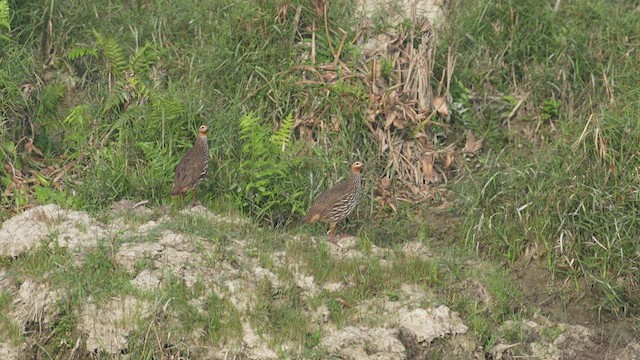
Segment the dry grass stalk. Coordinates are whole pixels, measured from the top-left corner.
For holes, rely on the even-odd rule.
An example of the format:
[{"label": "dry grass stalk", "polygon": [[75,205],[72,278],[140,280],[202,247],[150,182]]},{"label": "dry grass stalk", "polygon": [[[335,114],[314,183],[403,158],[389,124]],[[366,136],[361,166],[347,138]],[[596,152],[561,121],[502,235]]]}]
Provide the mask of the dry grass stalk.
[{"label": "dry grass stalk", "polygon": [[[438,190],[437,185],[445,183],[448,177],[455,169],[455,157],[460,155],[451,145],[441,150],[429,130],[434,124],[446,127],[446,125],[433,121],[436,117],[448,118],[450,114],[447,103],[450,96],[448,90],[456,60],[450,52],[448,58],[449,64],[438,81],[439,85],[436,96],[432,85],[434,78],[433,70],[437,36],[427,18],[416,19],[414,14],[411,25],[406,32],[398,32],[386,45],[386,49],[366,52],[364,60],[366,65],[353,70],[339,59],[346,39],[344,35],[338,49],[330,48],[335,60],[331,63],[312,66],[300,66],[295,68],[304,72],[306,78],[298,82],[300,86],[326,85],[327,95],[330,90],[330,85],[338,81],[345,82],[354,81],[367,87],[367,125],[377,143],[379,158],[387,161],[386,165],[390,178],[382,177],[376,189],[377,202],[384,206],[395,204],[396,199],[392,199],[394,192],[387,189],[392,183],[399,186],[396,193],[398,200],[416,203],[431,200]],[[322,119],[328,105],[310,104],[305,100],[298,108],[298,128],[303,141],[323,143],[329,140],[317,137],[326,130],[338,131],[341,127],[337,119]],[[366,31],[358,32],[358,40],[366,40]],[[445,94],[440,93],[446,85]]]}]

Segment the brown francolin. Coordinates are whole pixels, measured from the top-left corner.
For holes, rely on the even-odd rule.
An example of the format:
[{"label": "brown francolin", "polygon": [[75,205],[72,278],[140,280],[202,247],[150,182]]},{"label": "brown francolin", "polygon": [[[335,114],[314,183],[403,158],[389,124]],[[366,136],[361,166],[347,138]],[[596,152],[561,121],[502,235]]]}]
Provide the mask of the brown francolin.
[{"label": "brown francolin", "polygon": [[177,166],[171,195],[180,195],[184,202],[185,192],[192,191],[192,205],[196,204],[196,187],[204,180],[209,168],[209,158],[207,132],[209,128],[205,125],[201,125],[199,129],[199,133],[192,148],[184,154]]},{"label": "brown francolin", "polygon": [[338,222],[342,221],[356,208],[362,185],[361,184],[362,180],[361,171],[364,165],[361,161],[356,161],[351,166],[352,175],[348,178],[338,183],[317,197],[308,212],[303,219],[304,222],[314,223],[318,221],[328,223],[330,227],[330,242],[335,243],[335,228]]}]

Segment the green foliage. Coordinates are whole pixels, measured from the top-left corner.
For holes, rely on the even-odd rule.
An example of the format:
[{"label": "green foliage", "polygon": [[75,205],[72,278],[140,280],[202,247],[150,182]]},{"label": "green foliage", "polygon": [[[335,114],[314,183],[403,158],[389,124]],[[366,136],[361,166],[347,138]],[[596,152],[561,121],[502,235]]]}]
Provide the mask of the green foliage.
[{"label": "green foliage", "polygon": [[115,38],[111,37],[106,38],[98,32],[94,32],[94,34],[98,48],[102,51],[103,56],[107,62],[107,69],[110,75],[118,78],[124,75],[125,70],[132,70],[129,65],[124,50]]},{"label": "green foliage", "polygon": [[35,187],[36,198],[39,203],[44,204],[48,204],[52,203],[57,204],[64,208],[75,209],[81,208],[81,204],[78,198],[70,195],[67,191],[63,190],[56,190],[49,187],[41,186]]},{"label": "green foliage", "polygon": [[3,338],[8,340],[15,346],[22,344],[24,340],[24,337],[20,325],[15,322],[12,317],[8,315],[10,312],[13,299],[10,291],[2,289],[0,293],[0,334]]},{"label": "green foliage", "polygon": [[297,343],[303,343],[305,339],[310,332],[308,319],[304,312],[304,304],[302,292],[299,286],[276,287],[266,279],[259,282],[256,295],[259,299],[263,299],[252,309],[250,319],[257,329],[264,332],[268,331],[275,336],[274,342],[280,343],[293,340]]},{"label": "green foliage", "polygon": [[89,47],[74,47],[73,49],[72,47],[67,56],[68,61],[69,60],[74,60],[79,59],[85,57],[92,57],[96,58],[98,57],[98,53],[97,48]]},{"label": "green foliage", "polygon": [[[88,176],[91,180],[79,189],[85,201],[100,206],[122,197],[138,198],[143,197],[159,201],[166,196],[178,154],[174,149],[178,142],[184,148],[192,146],[193,134],[189,132],[184,141],[179,142],[176,136],[182,134],[182,127],[178,120],[184,116],[186,110],[183,104],[172,95],[155,86],[149,85],[149,72],[158,59],[159,50],[149,42],[138,48],[128,56],[124,48],[112,37],[106,37],[95,31],[96,44],[94,48],[75,48],[69,53],[68,58],[96,57],[102,65],[98,68],[109,80],[107,91],[102,100],[78,105],[71,110],[63,122],[66,131],[65,142],[75,157],[91,148],[89,156],[91,163]],[[95,117],[103,118],[96,129],[88,120]],[[89,145],[87,136],[89,132],[98,140]]]},{"label": "green foliage", "polygon": [[[530,131],[527,120],[540,118],[539,128],[526,135],[510,134],[516,147],[504,147],[504,138],[490,137],[490,146],[498,151],[480,160],[480,171],[470,171],[472,183],[458,189],[467,201],[465,209],[469,209],[465,228],[468,244],[511,262],[533,253],[542,258],[557,272],[572,279],[578,291],[596,292],[601,312],[619,315],[640,313],[640,304],[637,300],[637,276],[639,224],[637,193],[638,146],[640,139],[634,129],[638,127],[637,85],[640,81],[637,62],[630,61],[628,54],[634,47],[624,39],[640,37],[635,8],[630,2],[611,6],[594,1],[561,4],[554,12],[547,1],[537,0],[525,2],[500,2],[482,1],[458,8],[450,37],[464,53],[458,57],[456,71],[460,90],[451,95],[462,104],[455,114],[485,135],[503,133],[499,118],[514,106],[502,93],[519,94],[527,92],[524,102],[510,122]],[[503,107],[495,98],[507,100]],[[480,113],[485,117],[468,116]]]},{"label": "green foliage", "polygon": [[303,193],[293,179],[301,165],[301,159],[294,156],[294,152],[289,147],[293,144],[291,138],[294,120],[292,115],[287,116],[282,122],[279,130],[275,132],[261,123],[260,118],[251,113],[243,116],[240,120],[240,139],[243,143],[242,150],[243,159],[238,170],[238,178],[244,182],[236,184],[237,202],[245,210],[274,225],[280,225],[291,220],[292,216],[300,214],[304,206]]},{"label": "green foliage", "polygon": [[[0,0],[0,31],[4,28],[5,30],[10,32],[11,30],[10,17],[10,9],[7,0]],[[1,32],[0,33],[0,39],[7,40],[8,40],[8,37]]]},{"label": "green foliage", "polygon": [[86,136],[88,132],[88,115],[87,117],[88,106],[84,104],[83,105],[79,105],[73,108],[62,122],[65,129],[66,135],[64,139],[64,143],[67,147],[67,149],[76,150],[82,146],[86,140]]},{"label": "green foliage", "polygon": [[548,98],[544,100],[543,105],[542,116],[541,114],[542,120],[546,120],[557,119],[560,114],[560,110],[561,104],[560,102],[553,98]]},{"label": "green foliage", "polygon": [[57,119],[58,115],[59,105],[67,89],[62,83],[52,82],[45,86],[40,93],[38,98],[39,102],[37,110],[37,116],[50,123]]},{"label": "green foliage", "polygon": [[212,343],[217,344],[229,339],[233,339],[237,338],[241,335],[242,331],[241,317],[239,311],[227,300],[222,299],[214,293],[207,297],[204,306],[204,310],[206,314],[203,320],[207,335]]}]

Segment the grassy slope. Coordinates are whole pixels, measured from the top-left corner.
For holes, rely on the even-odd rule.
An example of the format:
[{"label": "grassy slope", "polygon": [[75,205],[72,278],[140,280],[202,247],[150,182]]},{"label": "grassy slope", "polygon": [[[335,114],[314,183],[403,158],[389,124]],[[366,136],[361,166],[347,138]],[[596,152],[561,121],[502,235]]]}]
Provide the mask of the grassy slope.
[{"label": "grassy slope", "polygon": [[[451,27],[440,37],[458,53],[453,99],[460,111],[454,113],[454,122],[460,130],[471,129],[488,140],[486,152],[453,187],[465,204],[458,211],[467,218],[463,226],[446,234],[447,239],[466,239],[467,246],[512,264],[528,257],[542,258],[551,270],[573,279],[577,291],[596,291],[594,308],[620,316],[638,316],[638,298],[638,131],[638,11],[630,4],[564,3],[554,12],[547,1],[525,2],[466,2],[455,10]],[[307,2],[289,2],[288,12],[279,16],[282,2],[215,1],[198,3],[160,1],[127,3],[75,1],[72,5],[46,1],[40,7],[13,1],[12,42],[3,44],[1,81],[6,84],[2,99],[3,133],[16,142],[29,130],[5,121],[29,115],[40,131],[35,143],[51,158],[66,154],[82,170],[63,195],[53,191],[38,192],[38,200],[98,211],[119,198],[151,199],[156,205],[168,201],[165,195],[177,157],[191,144],[193,131],[203,121],[213,129],[212,153],[221,166],[205,186],[206,203],[215,207],[238,206],[235,197],[220,193],[219,188],[243,189],[242,174],[235,166],[245,159],[238,137],[238,121],[246,111],[253,111],[268,124],[282,121],[296,106],[295,72],[288,71],[296,55],[294,21],[296,4],[303,4],[301,24],[309,25],[314,15]],[[152,66],[141,66],[139,79],[148,89],[147,95],[157,107],[133,100],[120,99],[117,107],[105,109],[105,104],[115,92],[110,86],[128,82],[105,57],[107,46],[97,46],[94,30],[118,43],[127,63],[146,41],[154,45]],[[500,282],[502,270],[480,272],[500,300],[494,315],[475,311],[473,301],[453,297],[457,309],[472,319],[474,330],[489,343],[496,323],[517,313],[521,296],[510,281]],[[319,174],[328,173],[353,153],[373,154],[360,130],[345,135],[332,135],[344,150],[318,149],[313,165]],[[364,241],[383,245],[390,230],[401,238],[411,238],[436,226],[420,225],[418,230],[408,230],[407,214],[398,219],[378,226],[369,224],[360,234]],[[106,256],[105,248],[90,256],[89,279],[114,279],[105,294],[131,291]],[[478,272],[450,264],[451,278],[432,276],[427,284],[445,288]],[[377,279],[383,288],[374,291],[396,291],[395,283],[412,277],[410,273],[384,274],[374,268],[365,278]],[[65,264],[65,253],[34,253],[17,265],[31,276],[30,257]],[[344,27],[349,13],[341,11],[345,4],[332,2],[331,19]],[[99,56],[71,59],[67,56],[76,48],[97,49]],[[356,302],[368,294],[370,282],[343,296]],[[168,286],[166,295],[187,298],[195,297],[177,284]],[[38,90],[30,100],[22,97],[21,84],[36,83]],[[77,105],[84,105],[84,116],[62,122]],[[86,139],[107,139],[111,146],[95,150]],[[508,125],[502,126],[505,116],[521,99],[525,99]],[[320,272],[323,266],[308,260],[317,278],[340,275]],[[18,207],[29,199],[3,198],[5,204]],[[73,294],[87,294],[83,280],[76,282]],[[212,316],[225,305],[212,298]],[[293,249],[312,259],[327,259],[321,255]],[[319,58],[330,58],[326,46],[320,43]],[[300,182],[292,181],[281,194],[293,192]],[[55,56],[46,71],[38,64],[47,63],[52,49]],[[26,160],[5,148],[4,156]],[[341,100],[332,98],[336,113],[340,113]],[[72,75],[77,77],[73,88],[65,81]],[[299,321],[294,317],[281,320],[287,325]],[[347,272],[363,264],[345,264]],[[8,306],[3,292],[0,308]],[[295,303],[296,293],[285,294]],[[266,308],[277,315],[280,309]]]},{"label": "grassy slope", "polygon": [[545,259],[551,268],[574,279],[579,288],[591,288],[597,292],[598,309],[618,314],[638,314],[637,239],[639,235],[638,188],[638,123],[638,56],[636,48],[640,34],[636,21],[638,9],[624,3],[608,6],[594,2],[563,4],[554,12],[546,1],[534,1],[517,7],[512,3],[467,4],[465,12],[459,16],[453,31],[459,49],[465,49],[459,58],[458,76],[468,80],[461,83],[482,95],[506,94],[525,99],[511,131],[502,129],[499,134],[491,124],[501,120],[487,107],[474,125],[490,137],[503,137],[504,143],[493,143],[493,153],[487,156],[483,168],[459,187],[470,211],[465,226],[468,240],[512,262],[529,253]]}]

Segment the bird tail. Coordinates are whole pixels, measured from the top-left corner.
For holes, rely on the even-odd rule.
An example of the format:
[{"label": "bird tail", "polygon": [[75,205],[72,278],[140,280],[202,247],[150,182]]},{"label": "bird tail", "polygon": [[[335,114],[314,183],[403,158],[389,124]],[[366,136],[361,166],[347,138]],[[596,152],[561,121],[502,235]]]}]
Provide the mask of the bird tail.
[{"label": "bird tail", "polygon": [[176,184],[175,183],[172,189],[170,194],[173,196],[178,195],[182,193],[182,189]]},{"label": "bird tail", "polygon": [[310,211],[302,218],[302,222],[309,223],[313,223],[319,220],[320,219],[320,215],[316,213]]}]

